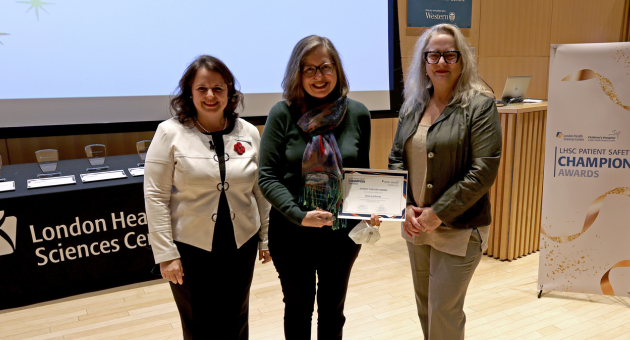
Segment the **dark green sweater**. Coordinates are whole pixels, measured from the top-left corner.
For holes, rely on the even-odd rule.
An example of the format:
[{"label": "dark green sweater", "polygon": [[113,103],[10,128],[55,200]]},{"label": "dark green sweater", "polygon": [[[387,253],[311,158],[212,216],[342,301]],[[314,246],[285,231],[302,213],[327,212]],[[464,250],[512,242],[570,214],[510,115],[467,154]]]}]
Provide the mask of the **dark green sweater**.
[{"label": "dark green sweater", "polygon": [[[271,110],[266,122],[261,141],[259,169],[259,186],[266,199],[291,222],[300,225],[306,214],[298,204],[298,199],[302,186],[302,159],[305,148],[311,137],[297,126],[297,122],[301,116],[299,109],[289,108],[284,101],[277,103]],[[333,130],[343,161],[343,168],[369,168],[369,157],[371,130],[371,117],[368,109],[362,103],[349,99],[346,114],[342,122]]]}]

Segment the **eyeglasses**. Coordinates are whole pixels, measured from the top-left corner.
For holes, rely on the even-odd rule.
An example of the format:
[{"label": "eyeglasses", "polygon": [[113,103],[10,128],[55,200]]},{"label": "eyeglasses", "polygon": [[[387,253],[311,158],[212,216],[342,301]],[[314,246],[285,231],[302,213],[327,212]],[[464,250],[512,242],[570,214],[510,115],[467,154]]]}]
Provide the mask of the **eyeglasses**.
[{"label": "eyeglasses", "polygon": [[331,62],[328,62],[323,64],[319,66],[305,66],[302,68],[302,72],[304,76],[308,77],[312,77],[316,75],[318,69],[324,75],[328,75],[332,73],[335,69],[333,64],[335,64]]},{"label": "eyeglasses", "polygon": [[438,64],[440,60],[443,56],[445,61],[448,64],[454,64],[458,62],[461,54],[460,51],[452,50],[454,51],[437,52],[439,51],[425,51],[424,54],[425,61],[429,64]]}]

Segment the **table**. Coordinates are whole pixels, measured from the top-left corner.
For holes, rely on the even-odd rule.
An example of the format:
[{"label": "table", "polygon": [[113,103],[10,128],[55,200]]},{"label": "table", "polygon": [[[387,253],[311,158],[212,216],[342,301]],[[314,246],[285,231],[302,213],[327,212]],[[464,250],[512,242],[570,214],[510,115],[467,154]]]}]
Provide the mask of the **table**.
[{"label": "table", "polygon": [[[143,177],[131,177],[127,169],[136,166],[140,159],[137,155],[107,157],[105,164],[112,170],[124,169],[128,178],[86,183],[81,183],[80,176],[89,166],[87,159],[60,161],[57,170],[64,175],[75,175],[78,184],[45,188],[27,189],[26,182],[41,172],[35,163],[4,166],[1,176],[16,182],[16,190],[11,192],[0,192],[0,211],[4,212],[0,220],[0,237],[0,249],[10,253],[0,256],[0,270],[2,274],[0,310],[159,278],[150,272],[154,264],[147,238],[148,231],[144,206]],[[7,242],[7,230],[10,234],[12,225],[16,225],[14,246]]]}]

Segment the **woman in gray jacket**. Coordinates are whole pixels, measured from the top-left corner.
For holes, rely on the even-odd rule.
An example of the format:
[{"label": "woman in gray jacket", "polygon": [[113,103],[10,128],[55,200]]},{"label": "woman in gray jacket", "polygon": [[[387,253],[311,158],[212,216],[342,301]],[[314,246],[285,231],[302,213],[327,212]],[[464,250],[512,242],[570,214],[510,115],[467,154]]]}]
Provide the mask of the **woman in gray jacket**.
[{"label": "woman in gray jacket", "polygon": [[238,118],[235,111],[242,102],[242,93],[236,89],[236,80],[225,64],[212,56],[200,56],[189,66],[180,80],[179,91],[170,103],[176,117],[160,123],[146,157],[144,188],[150,240],[156,263],[159,263],[162,276],[171,282],[171,287],[182,321],[184,339],[248,339],[248,301],[257,248],[263,263],[271,260],[267,246],[267,230],[270,205],[263,197],[257,182],[260,139],[258,131],[253,125]]},{"label": "woman in gray jacket", "polygon": [[475,59],[459,29],[449,24],[439,24],[425,31],[416,44],[412,62],[407,73],[404,92],[405,97],[394,142],[389,159],[389,169],[408,169],[410,181],[406,219],[402,226],[410,257],[418,311],[425,339],[464,339],[465,316],[463,306],[467,287],[487,245],[491,217],[489,191],[496,177],[500,161],[502,138],[499,118],[494,101],[489,97],[478,75]]}]

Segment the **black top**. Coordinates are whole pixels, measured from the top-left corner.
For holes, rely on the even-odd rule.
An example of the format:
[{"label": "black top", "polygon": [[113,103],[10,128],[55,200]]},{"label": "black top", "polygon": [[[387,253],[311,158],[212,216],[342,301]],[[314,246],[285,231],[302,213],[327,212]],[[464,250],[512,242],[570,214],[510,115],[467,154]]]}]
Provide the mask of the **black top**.
[{"label": "black top", "polygon": [[[298,203],[299,194],[303,187],[302,178],[302,161],[305,148],[311,137],[297,126],[297,122],[303,114],[297,107],[288,107],[284,101],[276,104],[271,110],[264,129],[261,142],[259,176],[259,184],[263,194],[273,207],[282,213],[284,217],[295,224],[300,225],[307,213]],[[348,107],[343,121],[333,130],[342,158],[344,168],[352,167],[370,169],[369,156],[371,132],[371,119],[369,111],[363,104],[348,98]],[[348,221],[348,226],[350,230],[358,221]],[[308,107],[319,104],[313,100],[306,103]]]},{"label": "black top", "polygon": [[[220,173],[221,181],[223,184],[223,188],[221,194],[217,211],[217,218],[215,226],[215,234],[213,238],[213,249],[215,250],[219,247],[227,246],[236,247],[236,243],[233,228],[232,218],[225,190],[229,190],[229,183],[225,182],[225,162],[229,160],[229,154],[226,160],[225,153],[225,146],[223,138],[223,135],[231,133],[233,130],[235,125],[233,121],[225,130],[204,134],[211,137],[210,148],[215,150],[217,157]],[[227,239],[231,242],[226,243]],[[231,237],[227,236],[231,234]]]}]

